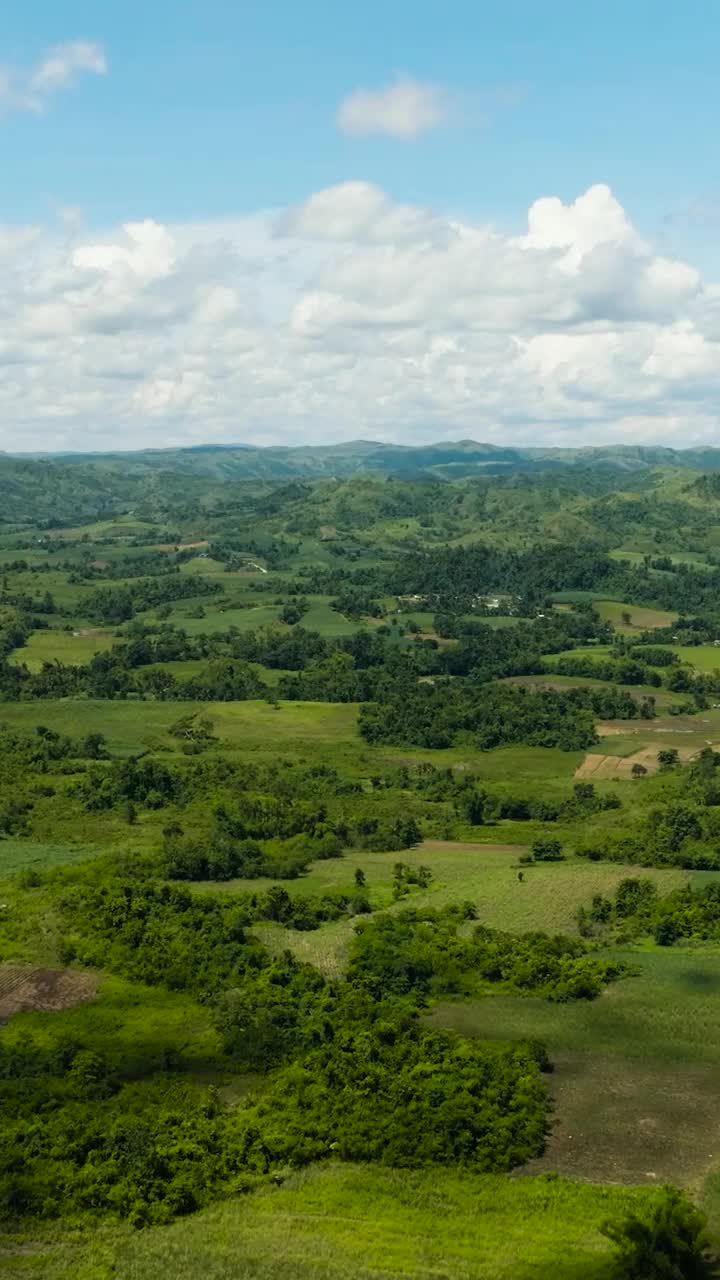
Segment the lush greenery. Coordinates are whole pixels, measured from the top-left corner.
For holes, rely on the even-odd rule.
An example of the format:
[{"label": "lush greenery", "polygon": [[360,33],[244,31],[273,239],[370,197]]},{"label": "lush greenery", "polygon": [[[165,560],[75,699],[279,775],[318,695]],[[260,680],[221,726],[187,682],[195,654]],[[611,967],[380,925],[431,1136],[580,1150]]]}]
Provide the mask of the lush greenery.
[{"label": "lush greenery", "polygon": [[[719,1120],[706,1070],[718,1047],[704,987],[713,983],[720,925],[720,541],[714,452],[603,451],[592,459],[463,445],[403,451],[371,445],[305,453],[205,449],[150,457],[0,461],[6,500],[0,520],[0,1090],[0,1188],[9,1275],[35,1255],[50,1274],[113,1274],[102,1250],[126,1250],[131,1276],[166,1269],[164,1245],[237,1211],[232,1199],[242,1192],[249,1217],[311,1186],[341,1186],[347,1171],[399,1204],[403,1177],[421,1201],[460,1172],[477,1191],[486,1245],[465,1207],[457,1235],[472,1234],[474,1259],[431,1256],[437,1274],[596,1276],[706,1275],[707,1244],[700,1212],[678,1193],[651,1188],[628,1193],[546,1179],[557,1168],[592,1183],[665,1179],[696,1189],[717,1159],[708,1144]],[[495,1186],[495,1199],[529,1220],[511,1271],[491,1233],[485,1182],[531,1161],[544,1176]],[[320,1276],[315,1260],[221,1262],[191,1247],[176,1274]],[[376,1256],[367,1240],[338,1274],[423,1274],[415,1254]],[[540,1197],[567,1223],[568,1251],[532,1237]],[[681,1102],[693,1135],[677,1142]],[[336,1219],[366,1220],[339,1201]],[[711,1232],[718,1222],[708,1179]]]}]

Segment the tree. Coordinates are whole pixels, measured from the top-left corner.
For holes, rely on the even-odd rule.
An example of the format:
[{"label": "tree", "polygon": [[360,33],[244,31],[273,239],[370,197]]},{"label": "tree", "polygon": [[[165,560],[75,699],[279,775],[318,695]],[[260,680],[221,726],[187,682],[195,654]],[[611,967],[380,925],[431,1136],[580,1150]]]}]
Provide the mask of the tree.
[{"label": "tree", "polygon": [[632,620],[631,613],[627,610],[623,610],[621,613],[621,617],[622,625],[629,628],[632,624]]},{"label": "tree", "polygon": [[641,764],[636,762],[632,765],[632,769],[631,771],[632,777],[638,778],[647,775],[647,768]]},{"label": "tree", "polygon": [[462,807],[463,815],[469,824],[476,826],[483,825],[485,818],[485,814],[487,797],[484,792],[477,790],[473,790],[464,800]]},{"label": "tree", "polygon": [[680,935],[680,931],[677,922],[671,918],[667,918],[659,921],[655,927],[654,934],[656,943],[661,946],[672,946]]},{"label": "tree", "polygon": [[360,868],[356,868],[354,875],[354,882],[357,887],[361,887],[365,886],[366,882],[365,872]]},{"label": "tree", "polygon": [[561,842],[554,838],[542,837],[537,838],[531,847],[533,857],[535,861],[559,861],[564,859]]},{"label": "tree", "polygon": [[293,626],[300,622],[302,617],[302,612],[298,605],[292,602],[289,602],[284,605],[280,615],[280,620],[287,625]]},{"label": "tree", "polygon": [[92,759],[104,759],[108,758],[108,753],[106,747],[106,741],[105,736],[101,733],[95,732],[87,735],[83,741],[82,746],[82,754],[86,757]]},{"label": "tree", "polygon": [[657,754],[657,759],[660,766],[664,769],[673,767],[678,761],[678,750],[674,748],[661,749]]},{"label": "tree", "polygon": [[646,1219],[632,1213],[618,1222],[604,1223],[602,1233],[616,1245],[619,1274],[626,1280],[708,1280],[717,1273],[707,1251],[706,1216],[689,1202],[681,1192],[673,1188],[666,1188]]}]

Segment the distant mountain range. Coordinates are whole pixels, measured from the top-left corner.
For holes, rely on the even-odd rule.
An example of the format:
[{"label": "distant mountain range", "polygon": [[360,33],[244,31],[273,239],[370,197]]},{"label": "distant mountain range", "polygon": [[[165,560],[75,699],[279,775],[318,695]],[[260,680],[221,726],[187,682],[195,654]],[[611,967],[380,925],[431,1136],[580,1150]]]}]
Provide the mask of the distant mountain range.
[{"label": "distant mountain range", "polygon": [[256,496],[287,485],[327,481],[347,482],[364,476],[397,481],[449,481],[488,477],[544,477],[586,492],[610,488],[641,491],[670,483],[683,486],[682,471],[720,472],[720,448],[673,449],[651,446],[605,446],[575,449],[505,447],[466,440],[415,447],[361,441],[326,446],[268,447],[211,445],[131,452],[66,453],[50,455],[0,454],[0,525],[73,525],[110,517],[135,508],[161,520],[180,508],[186,511],[239,500],[246,487]]},{"label": "distant mountain range", "polygon": [[361,472],[379,472],[395,476],[429,474],[451,478],[477,474],[503,474],[514,471],[535,471],[574,467],[606,468],[628,472],[663,466],[703,470],[720,470],[720,448],[702,447],[680,450],[656,446],[615,445],[570,449],[545,447],[525,448],[488,444],[471,440],[415,446],[406,446],[361,440],[326,446],[296,446],[204,445],[170,449],[121,452],[34,454],[0,454],[0,462],[40,461],[63,466],[97,466],[105,470],[192,472],[219,480],[257,480],[278,481],[293,478],[345,477]]}]

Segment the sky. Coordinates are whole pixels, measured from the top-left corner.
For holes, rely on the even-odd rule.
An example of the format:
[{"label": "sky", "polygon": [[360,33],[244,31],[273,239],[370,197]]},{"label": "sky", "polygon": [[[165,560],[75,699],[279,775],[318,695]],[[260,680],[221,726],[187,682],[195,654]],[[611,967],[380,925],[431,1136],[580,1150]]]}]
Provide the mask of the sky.
[{"label": "sky", "polygon": [[323,0],[122,0],[32,0],[0,11],[0,451],[165,447],[206,443],[317,444],[364,438],[409,444],[465,438],[516,445],[719,444],[720,340],[719,6],[704,0],[611,0],[587,7],[568,0],[413,0],[364,0],[362,7]]}]

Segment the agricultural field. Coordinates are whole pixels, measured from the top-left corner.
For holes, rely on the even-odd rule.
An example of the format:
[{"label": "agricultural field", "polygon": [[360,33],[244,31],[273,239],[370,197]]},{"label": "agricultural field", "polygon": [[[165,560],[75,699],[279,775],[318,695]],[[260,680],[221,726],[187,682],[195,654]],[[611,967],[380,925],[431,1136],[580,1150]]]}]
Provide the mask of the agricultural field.
[{"label": "agricultural field", "polygon": [[684,663],[701,672],[717,672],[720,668],[720,646],[714,645],[707,645],[687,646],[677,645],[669,646],[683,664]]}]

